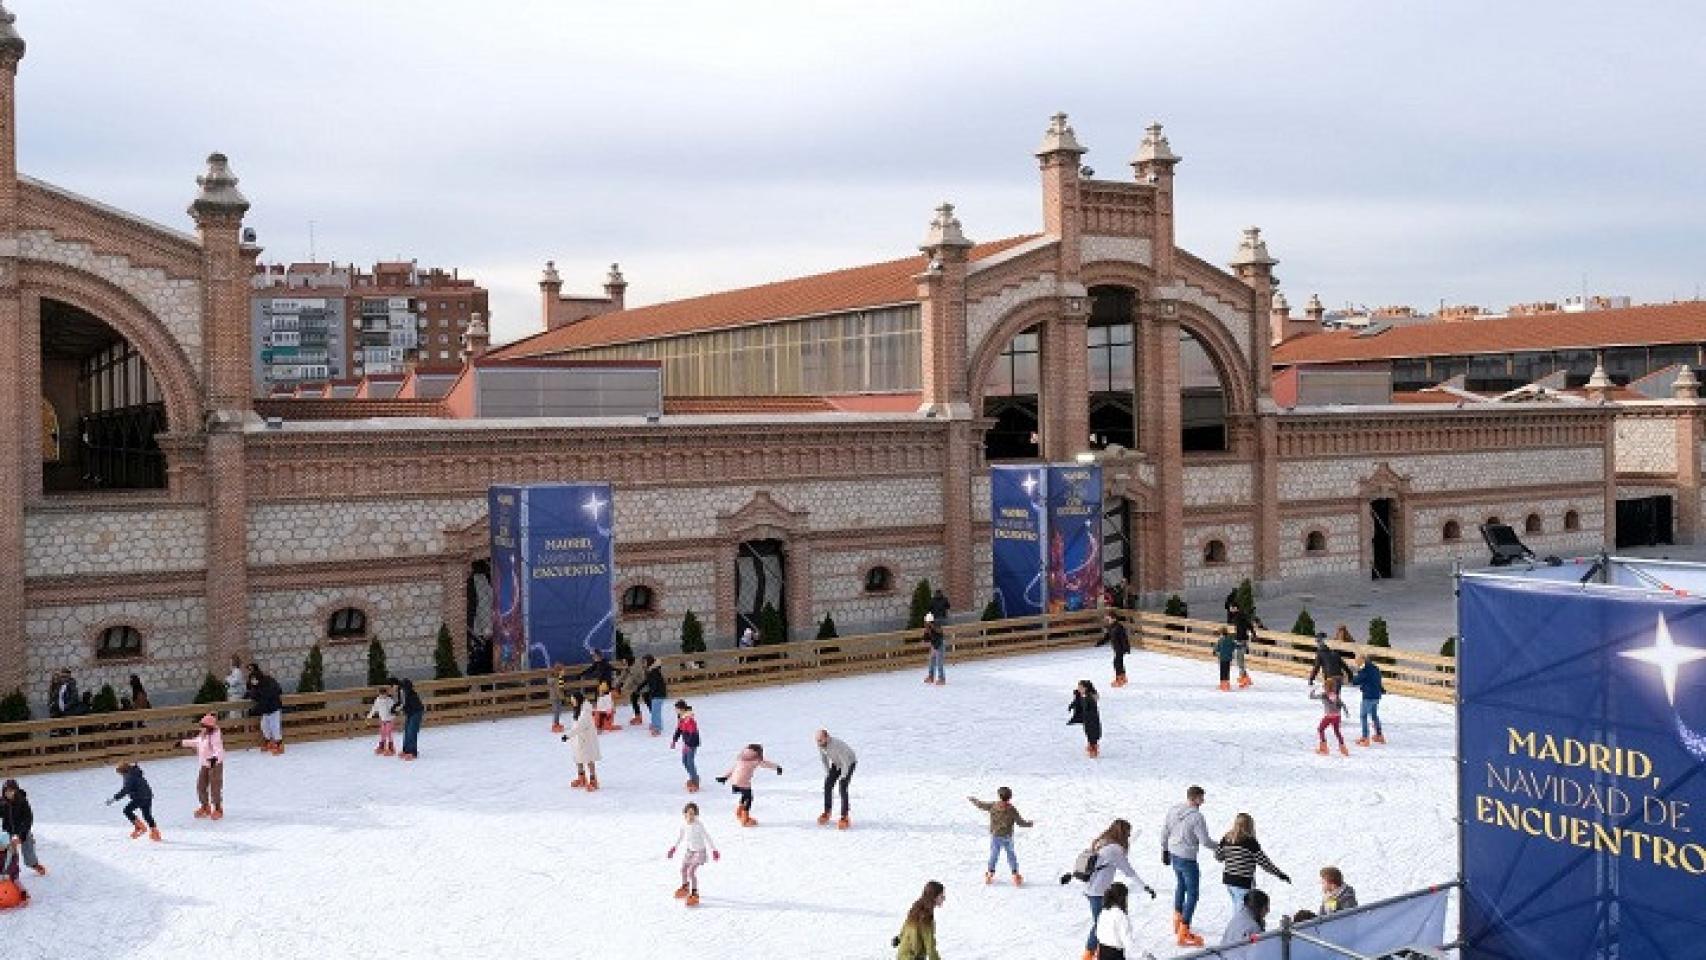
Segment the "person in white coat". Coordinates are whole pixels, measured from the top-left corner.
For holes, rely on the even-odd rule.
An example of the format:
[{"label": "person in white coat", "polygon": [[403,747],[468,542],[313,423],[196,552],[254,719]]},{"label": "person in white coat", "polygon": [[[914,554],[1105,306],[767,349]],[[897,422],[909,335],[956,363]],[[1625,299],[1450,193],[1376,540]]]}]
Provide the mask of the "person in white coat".
[{"label": "person in white coat", "polygon": [[720,854],[699,816],[699,809],[696,803],[688,802],[683,809],[683,824],[674,845],[668,850],[667,858],[673,858],[679,848],[685,850],[681,868],[681,885],[675,892],[675,898],[684,899],[686,907],[698,906],[697,869],[710,859],[720,860]]},{"label": "person in white coat", "polygon": [[374,751],[375,755],[387,756],[396,755],[394,740],[396,700],[392,689],[389,685],[382,687],[374,699],[370,709],[369,718],[379,721],[379,740]]},{"label": "person in white coat", "polygon": [[1102,912],[1097,916],[1095,932],[1098,944],[1094,960],[1126,960],[1128,950],[1135,947],[1136,938],[1128,912],[1128,889],[1124,883],[1114,882],[1109,885],[1103,896]]},{"label": "person in white coat", "polygon": [[601,759],[597,728],[592,710],[583,694],[575,692],[570,695],[569,708],[572,720],[567,733],[561,738],[572,745],[578,775],[570,786],[593,791],[599,789],[595,763]]},{"label": "person in white coat", "polygon": [[[231,668],[224,681],[227,701],[244,701],[247,693],[247,676],[242,664],[240,656],[234,654],[231,658]],[[241,719],[244,715],[244,711],[240,709],[227,715],[233,719]]]}]

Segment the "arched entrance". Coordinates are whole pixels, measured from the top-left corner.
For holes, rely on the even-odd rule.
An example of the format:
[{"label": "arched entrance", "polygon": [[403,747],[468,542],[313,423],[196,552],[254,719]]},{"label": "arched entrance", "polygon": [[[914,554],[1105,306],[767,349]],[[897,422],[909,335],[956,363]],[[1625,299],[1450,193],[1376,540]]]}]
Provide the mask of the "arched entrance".
[{"label": "arched entrance", "polygon": [[56,299],[41,299],[40,363],[44,430],[57,430],[57,436],[41,438],[43,491],[48,494],[105,489],[157,489],[166,487],[166,460],[155,438],[168,430],[166,400],[161,387],[138,347],[101,319],[81,307]]},{"label": "arched entrance", "polygon": [[788,637],[786,582],[786,550],[784,541],[777,539],[744,540],[737,548],[735,576],[735,605],[737,636],[749,628],[762,638],[761,618],[766,607],[774,609],[782,621],[782,637]]}]

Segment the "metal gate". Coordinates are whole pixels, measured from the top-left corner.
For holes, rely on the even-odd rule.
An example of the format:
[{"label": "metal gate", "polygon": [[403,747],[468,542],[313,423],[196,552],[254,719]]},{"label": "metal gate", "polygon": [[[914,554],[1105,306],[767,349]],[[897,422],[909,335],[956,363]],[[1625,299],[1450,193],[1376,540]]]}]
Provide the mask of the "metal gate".
[{"label": "metal gate", "polygon": [[787,629],[787,609],[785,601],[785,545],[779,540],[757,540],[740,543],[736,560],[736,593],[737,635],[750,627],[756,634],[759,630],[759,617],[765,605],[771,605],[783,617],[784,637]]}]

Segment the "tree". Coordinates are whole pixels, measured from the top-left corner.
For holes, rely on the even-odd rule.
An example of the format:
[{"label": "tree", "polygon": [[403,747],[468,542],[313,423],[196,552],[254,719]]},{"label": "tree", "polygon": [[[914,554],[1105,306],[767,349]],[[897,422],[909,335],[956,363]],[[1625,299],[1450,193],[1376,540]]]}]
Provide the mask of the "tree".
[{"label": "tree", "polygon": [[[1369,622],[1368,646],[1387,648],[1391,647],[1386,621],[1380,617],[1375,617]],[[1391,657],[1374,657],[1376,662],[1384,666],[1392,666],[1395,662]]]},{"label": "tree", "polygon": [[224,702],[227,698],[227,691],[223,682],[209,671],[205,676],[192,702],[199,704]]},{"label": "tree", "polygon": [[324,691],[324,667],[322,651],[316,642],[307,655],[298,682],[297,693],[315,693]]},{"label": "tree", "polygon": [[818,628],[816,639],[821,641],[837,639],[839,635],[832,613],[826,612]]},{"label": "tree", "polygon": [[1175,593],[1169,596],[1165,603],[1163,612],[1165,616],[1183,618],[1190,616],[1188,605],[1180,595]]},{"label": "tree", "polygon": [[91,712],[96,713],[107,713],[117,711],[119,707],[119,699],[111,684],[104,684],[92,699]]},{"label": "tree", "polygon": [[1235,592],[1237,605],[1241,611],[1251,618],[1256,617],[1256,610],[1253,585],[1250,579],[1246,578],[1240,582]]},{"label": "tree", "polygon": [[434,678],[439,680],[460,678],[462,674],[458,667],[452,640],[452,636],[447,624],[441,623],[437,636],[434,657]]},{"label": "tree", "polygon": [[984,621],[994,621],[1003,619],[1003,612],[998,598],[992,597],[984,609],[981,618]]},{"label": "tree", "polygon": [[367,654],[367,685],[372,686],[384,685],[390,678],[386,662],[386,657],[382,644],[376,634],[370,642]]},{"label": "tree", "polygon": [[614,647],[615,658],[619,661],[634,658],[634,653],[631,644],[622,631],[618,630],[615,632]]},{"label": "tree", "polygon": [[760,611],[756,641],[757,645],[774,645],[787,642],[786,627],[780,612],[771,604],[767,602]]},{"label": "tree", "polygon": [[1317,631],[1317,627],[1312,617],[1306,608],[1301,610],[1291,629],[1291,633],[1313,639]]},{"label": "tree", "polygon": [[682,654],[692,654],[705,652],[706,648],[702,624],[693,612],[690,610],[685,613],[680,633]]},{"label": "tree", "polygon": [[1443,643],[1439,651],[1439,655],[1443,657],[1456,658],[1456,636],[1449,636]]},{"label": "tree", "polygon": [[28,700],[20,688],[0,698],[0,723],[19,722],[26,721],[31,718],[31,712]]},{"label": "tree", "polygon": [[928,579],[921,579],[915,587],[912,595],[907,626],[911,629],[920,629],[924,626],[926,614],[930,612],[933,590]]}]

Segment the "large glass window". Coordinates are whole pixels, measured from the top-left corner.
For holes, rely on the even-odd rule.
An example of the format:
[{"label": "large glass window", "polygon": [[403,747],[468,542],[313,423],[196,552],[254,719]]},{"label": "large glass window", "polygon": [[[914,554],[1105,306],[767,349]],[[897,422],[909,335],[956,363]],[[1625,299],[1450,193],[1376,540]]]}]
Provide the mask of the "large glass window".
[{"label": "large glass window", "polygon": [[1182,331],[1180,336],[1181,432],[1181,447],[1186,452],[1220,451],[1227,449],[1226,412],[1226,397],[1218,369],[1203,344],[1189,331]]},{"label": "large glass window", "polygon": [[995,421],[985,434],[985,455],[987,460],[1033,459],[1039,456],[1039,419],[1040,355],[1039,332],[1032,330],[1015,335],[998,358],[986,381],[983,415]]}]

